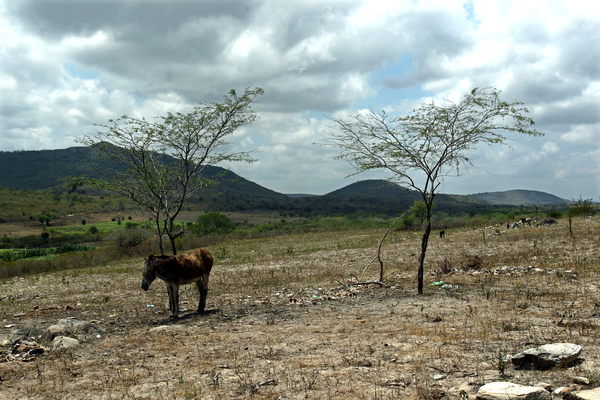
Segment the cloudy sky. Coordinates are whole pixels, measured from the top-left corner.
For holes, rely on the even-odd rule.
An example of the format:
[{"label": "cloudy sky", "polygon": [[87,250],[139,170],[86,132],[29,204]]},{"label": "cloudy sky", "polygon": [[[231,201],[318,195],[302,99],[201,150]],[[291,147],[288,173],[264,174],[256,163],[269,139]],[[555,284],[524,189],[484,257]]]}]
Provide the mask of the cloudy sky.
[{"label": "cloudy sky", "polygon": [[322,145],[332,116],[367,109],[404,113],[431,99],[458,99],[474,86],[501,88],[505,100],[526,102],[544,138],[513,137],[509,147],[481,147],[472,157],[474,165],[457,178],[446,178],[441,191],[462,194],[520,188],[545,191],[567,198],[600,198],[600,3],[588,1],[434,0],[429,1],[257,0],[127,0],[0,0],[0,150],[28,150],[62,148],[76,145],[74,138],[95,132],[93,125],[124,114],[152,117],[176,110],[185,111],[197,103],[219,100],[230,88],[262,87],[266,93],[256,100],[260,121],[236,133],[235,147],[255,151],[256,163],[227,166],[239,174],[262,185],[284,193],[325,193],[357,180],[381,176],[373,173],[346,178],[353,170],[346,162],[333,160],[334,150]]}]

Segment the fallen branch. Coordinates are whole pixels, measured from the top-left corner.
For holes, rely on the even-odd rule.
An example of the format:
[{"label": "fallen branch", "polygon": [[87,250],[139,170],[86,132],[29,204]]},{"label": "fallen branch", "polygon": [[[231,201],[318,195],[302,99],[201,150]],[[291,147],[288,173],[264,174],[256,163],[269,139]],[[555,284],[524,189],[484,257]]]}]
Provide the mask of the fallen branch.
[{"label": "fallen branch", "polygon": [[407,211],[400,215],[392,222],[382,238],[379,243],[377,253],[365,267],[362,272],[359,279],[356,281],[362,281],[362,279],[367,270],[373,262],[377,259],[380,265],[380,271],[379,282],[381,283],[383,282],[384,268],[383,260],[381,258],[381,250],[383,243],[387,236],[390,232],[399,219],[403,217],[413,210],[411,209],[407,210]]}]

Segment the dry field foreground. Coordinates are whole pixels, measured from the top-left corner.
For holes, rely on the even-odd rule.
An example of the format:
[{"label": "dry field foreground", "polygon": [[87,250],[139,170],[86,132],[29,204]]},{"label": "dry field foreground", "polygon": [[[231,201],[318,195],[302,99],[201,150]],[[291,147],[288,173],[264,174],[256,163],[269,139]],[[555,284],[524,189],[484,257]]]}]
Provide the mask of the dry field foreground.
[{"label": "dry field foreground", "polygon": [[[576,220],[574,241],[569,239],[565,223],[548,227],[516,229],[494,235],[489,227],[485,244],[480,230],[450,231],[445,239],[432,237],[428,259],[425,296],[416,296],[415,281],[419,233],[395,232],[384,247],[387,285],[344,286],[350,274],[358,275],[373,256],[381,232],[372,231],[284,236],[257,240],[240,240],[209,248],[217,260],[213,273],[208,301],[209,315],[193,315],[198,293],[190,285],[182,291],[182,318],[174,324],[167,319],[167,297],[163,282],[157,281],[146,294],[140,288],[141,258],[117,265],[16,278],[0,283],[0,340],[21,328],[29,328],[34,336],[64,317],[92,322],[104,332],[69,351],[48,351],[25,362],[7,346],[0,348],[0,399],[212,399],[235,398],[278,399],[472,399],[480,385],[499,379],[530,385],[543,381],[555,387],[572,384],[574,376],[588,377],[592,388],[600,384],[600,218]],[[582,362],[569,368],[546,371],[519,371],[508,365],[502,378],[502,356],[550,342],[571,342],[583,346]],[[446,274],[431,272],[445,266],[456,270]],[[445,280],[447,287],[429,286],[431,281]],[[378,275],[375,264],[367,273],[370,280]],[[467,270],[478,266],[472,256],[481,257],[480,270]]]}]

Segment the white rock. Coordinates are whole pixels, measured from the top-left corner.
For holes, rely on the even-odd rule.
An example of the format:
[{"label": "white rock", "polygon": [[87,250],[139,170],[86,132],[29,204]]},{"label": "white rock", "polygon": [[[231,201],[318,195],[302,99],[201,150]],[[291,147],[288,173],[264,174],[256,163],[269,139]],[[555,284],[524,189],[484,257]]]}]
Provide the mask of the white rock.
[{"label": "white rock", "polygon": [[576,344],[568,343],[554,343],[544,345],[537,348],[531,348],[512,356],[511,360],[516,368],[527,369],[548,369],[559,366],[564,366],[576,360],[582,351],[582,347]]},{"label": "white rock", "polygon": [[577,376],[573,378],[573,382],[577,384],[585,385],[589,385],[590,384],[590,380],[588,378],[580,376]]},{"label": "white rock", "polygon": [[578,391],[569,393],[567,397],[566,398],[570,400],[600,400],[600,388],[595,388],[597,389]]},{"label": "white rock", "polygon": [[552,385],[546,382],[538,382],[535,386],[544,388],[545,390],[550,391],[552,390]]},{"label": "white rock", "polygon": [[80,342],[76,339],[64,336],[56,336],[51,343],[51,347],[54,351],[55,350],[67,349],[79,346]]},{"label": "white rock", "polygon": [[166,332],[179,330],[183,330],[184,326],[179,324],[175,324],[171,325],[163,325],[159,326],[149,329],[149,333]]},{"label": "white rock", "polygon": [[531,386],[525,386],[509,382],[491,382],[481,387],[477,393],[476,398],[478,400],[551,400],[552,395],[543,388]]}]

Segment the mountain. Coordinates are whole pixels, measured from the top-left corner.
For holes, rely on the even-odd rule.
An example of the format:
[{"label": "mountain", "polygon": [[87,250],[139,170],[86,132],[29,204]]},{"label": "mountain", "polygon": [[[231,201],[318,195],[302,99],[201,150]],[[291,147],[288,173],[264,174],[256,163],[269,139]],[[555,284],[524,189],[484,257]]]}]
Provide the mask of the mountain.
[{"label": "mountain", "polygon": [[[333,214],[345,214],[358,212],[375,213],[394,215],[400,210],[404,210],[411,206],[413,202],[422,200],[421,195],[417,192],[385,180],[363,180],[349,185],[316,198],[308,199],[306,202],[316,209],[324,209]],[[483,202],[463,196],[456,195],[438,194],[436,198],[436,209],[448,212],[465,212],[474,213],[490,207]]]},{"label": "mountain", "polygon": [[[34,190],[45,189],[60,189],[63,184],[64,178],[68,176],[83,176],[91,178],[101,178],[100,170],[107,169],[119,169],[114,162],[103,157],[91,147],[72,147],[66,149],[52,150],[30,151],[0,152],[0,168],[3,172],[0,176],[0,187]],[[262,208],[274,201],[285,201],[287,197],[241,177],[226,169],[214,166],[207,166],[204,171],[203,176],[216,182],[203,196],[191,201],[203,201],[212,205],[216,206],[225,199],[230,208]]]},{"label": "mountain", "polygon": [[[277,211],[284,215],[330,215],[354,213],[396,215],[421,198],[418,192],[384,180],[367,180],[356,182],[324,195],[293,194],[285,195],[261,186],[226,169],[207,165],[203,176],[215,182],[209,189],[190,201],[205,209],[227,211],[245,211],[264,210]],[[0,152],[0,187],[35,190],[50,189],[59,192],[66,190],[62,185],[64,177],[71,176],[101,177],[98,171],[104,169],[119,169],[115,163],[100,156],[94,149],[87,147],[72,147],[67,149],[34,151]],[[484,193],[467,196],[442,194],[436,196],[436,209],[444,212],[478,213],[494,207],[504,206],[565,205],[567,201],[547,193],[523,190],[503,192]]]},{"label": "mountain", "polygon": [[530,206],[563,206],[569,204],[569,201],[558,197],[549,193],[529,190],[508,190],[510,191],[482,193],[474,194],[467,197],[492,205]]}]

